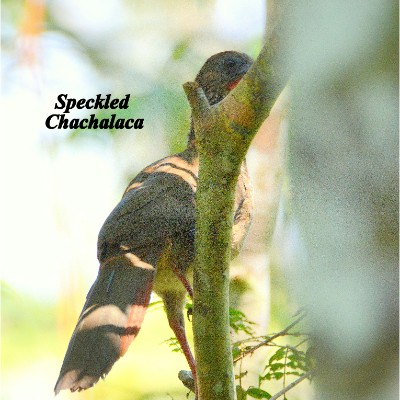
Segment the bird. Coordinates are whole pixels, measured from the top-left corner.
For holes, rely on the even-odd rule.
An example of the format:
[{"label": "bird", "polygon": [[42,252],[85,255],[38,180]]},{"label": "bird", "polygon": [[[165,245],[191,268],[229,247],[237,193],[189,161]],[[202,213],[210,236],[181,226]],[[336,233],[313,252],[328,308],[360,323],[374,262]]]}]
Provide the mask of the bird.
[{"label": "bird", "polygon": [[[116,361],[123,356],[140,329],[153,290],[163,301],[168,321],[183,351],[195,381],[196,377],[195,360],[186,338],[185,329],[184,307],[187,296],[193,297],[192,285],[195,250],[194,246],[196,209],[195,196],[198,179],[199,159],[193,122],[191,118],[187,147],[182,152],[165,157],[144,168],[128,185],[120,201],[112,211],[101,228],[98,236],[97,257],[100,264],[97,277],[86,296],[86,300],[70,340],[54,390],[56,395],[62,390],[79,391],[89,388],[107,375]],[[219,103],[239,83],[254,61],[247,55],[236,51],[225,51],[215,54],[207,59],[195,78],[211,105]],[[236,188],[235,203],[233,212],[232,253],[238,254],[250,225],[252,212],[252,195],[251,186],[245,160],[242,164]]]}]

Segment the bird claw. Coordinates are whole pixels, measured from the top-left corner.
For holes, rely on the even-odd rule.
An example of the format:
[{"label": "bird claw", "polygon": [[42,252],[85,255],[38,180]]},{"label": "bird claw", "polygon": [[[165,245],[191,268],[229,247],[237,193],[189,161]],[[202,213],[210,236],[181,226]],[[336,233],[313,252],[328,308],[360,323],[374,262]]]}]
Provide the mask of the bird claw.
[{"label": "bird claw", "polygon": [[191,371],[184,370],[180,370],[178,374],[178,378],[180,379],[184,386],[193,392],[195,392],[195,385],[192,373]]},{"label": "bird claw", "polygon": [[191,319],[190,317],[193,315],[193,309],[191,306],[187,308],[187,318],[190,323]]}]

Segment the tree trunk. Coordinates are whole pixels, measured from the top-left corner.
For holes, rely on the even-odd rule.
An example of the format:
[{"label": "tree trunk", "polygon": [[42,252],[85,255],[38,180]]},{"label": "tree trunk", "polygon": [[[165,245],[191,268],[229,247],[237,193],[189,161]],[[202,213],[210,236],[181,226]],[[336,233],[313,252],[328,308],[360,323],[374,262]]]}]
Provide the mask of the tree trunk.
[{"label": "tree trunk", "polygon": [[233,400],[235,396],[233,367],[230,342],[229,315],[229,265],[231,257],[230,250],[235,187],[242,163],[252,139],[269,112],[283,86],[282,81],[277,79],[276,69],[273,65],[273,47],[265,45],[254,64],[239,84],[222,102],[210,107],[202,89],[194,82],[185,83],[184,87],[192,108],[192,112],[200,161],[199,181],[196,197],[196,257],[194,273],[194,295],[193,324],[199,400]]}]

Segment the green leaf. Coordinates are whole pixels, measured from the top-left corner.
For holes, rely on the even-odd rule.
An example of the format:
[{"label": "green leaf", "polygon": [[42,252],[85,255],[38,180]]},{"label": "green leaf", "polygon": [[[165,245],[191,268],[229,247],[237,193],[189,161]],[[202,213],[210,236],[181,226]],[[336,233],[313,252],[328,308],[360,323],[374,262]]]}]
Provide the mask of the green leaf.
[{"label": "green leaf", "polygon": [[274,374],[274,378],[277,380],[281,379],[283,377],[284,373],[280,372],[275,372]]},{"label": "green leaf", "polygon": [[288,372],[285,374],[289,375],[302,376],[303,374],[303,373],[295,371],[290,371],[292,372]]},{"label": "green leaf", "polygon": [[172,350],[172,352],[183,352],[180,346],[179,342],[175,337],[171,337],[163,342],[164,343],[168,344],[168,345]]},{"label": "green leaf", "polygon": [[271,380],[272,375],[270,375],[272,374],[268,372],[266,375],[262,376],[259,377],[259,381],[261,382],[265,380]]},{"label": "green leaf", "polygon": [[251,387],[247,390],[247,395],[248,395],[256,399],[269,399],[273,396],[267,392],[259,388]]},{"label": "green leaf", "polygon": [[254,325],[254,322],[249,321],[243,312],[233,308],[230,308],[229,311],[230,327],[235,331],[233,332],[237,333],[241,330],[249,335],[254,335],[254,331],[251,325]]},{"label": "green leaf", "polygon": [[285,357],[286,349],[287,348],[279,348],[275,353],[269,360],[269,364],[270,364],[274,361],[276,361],[280,360]]},{"label": "green leaf", "polygon": [[270,369],[273,371],[276,371],[285,367],[285,364],[281,363],[275,363],[270,365]]},{"label": "green leaf", "polygon": [[289,367],[295,369],[299,368],[298,367],[298,363],[294,362],[295,361],[291,361],[286,364],[288,368]]}]

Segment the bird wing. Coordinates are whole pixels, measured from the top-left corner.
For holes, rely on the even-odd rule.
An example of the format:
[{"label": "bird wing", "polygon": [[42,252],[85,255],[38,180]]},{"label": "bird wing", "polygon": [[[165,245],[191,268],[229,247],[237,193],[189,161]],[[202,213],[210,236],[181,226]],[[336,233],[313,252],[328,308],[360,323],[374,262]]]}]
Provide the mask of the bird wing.
[{"label": "bird wing", "polygon": [[161,252],[165,246],[168,239],[173,240],[178,236],[184,236],[195,230],[195,209],[194,196],[195,186],[193,174],[189,175],[190,171],[178,174],[181,170],[164,159],[162,163],[142,181],[131,183],[120,202],[110,214],[100,231],[98,241],[98,258],[101,263],[121,252],[130,252],[136,255],[145,262],[149,262],[149,256],[157,261]]}]

